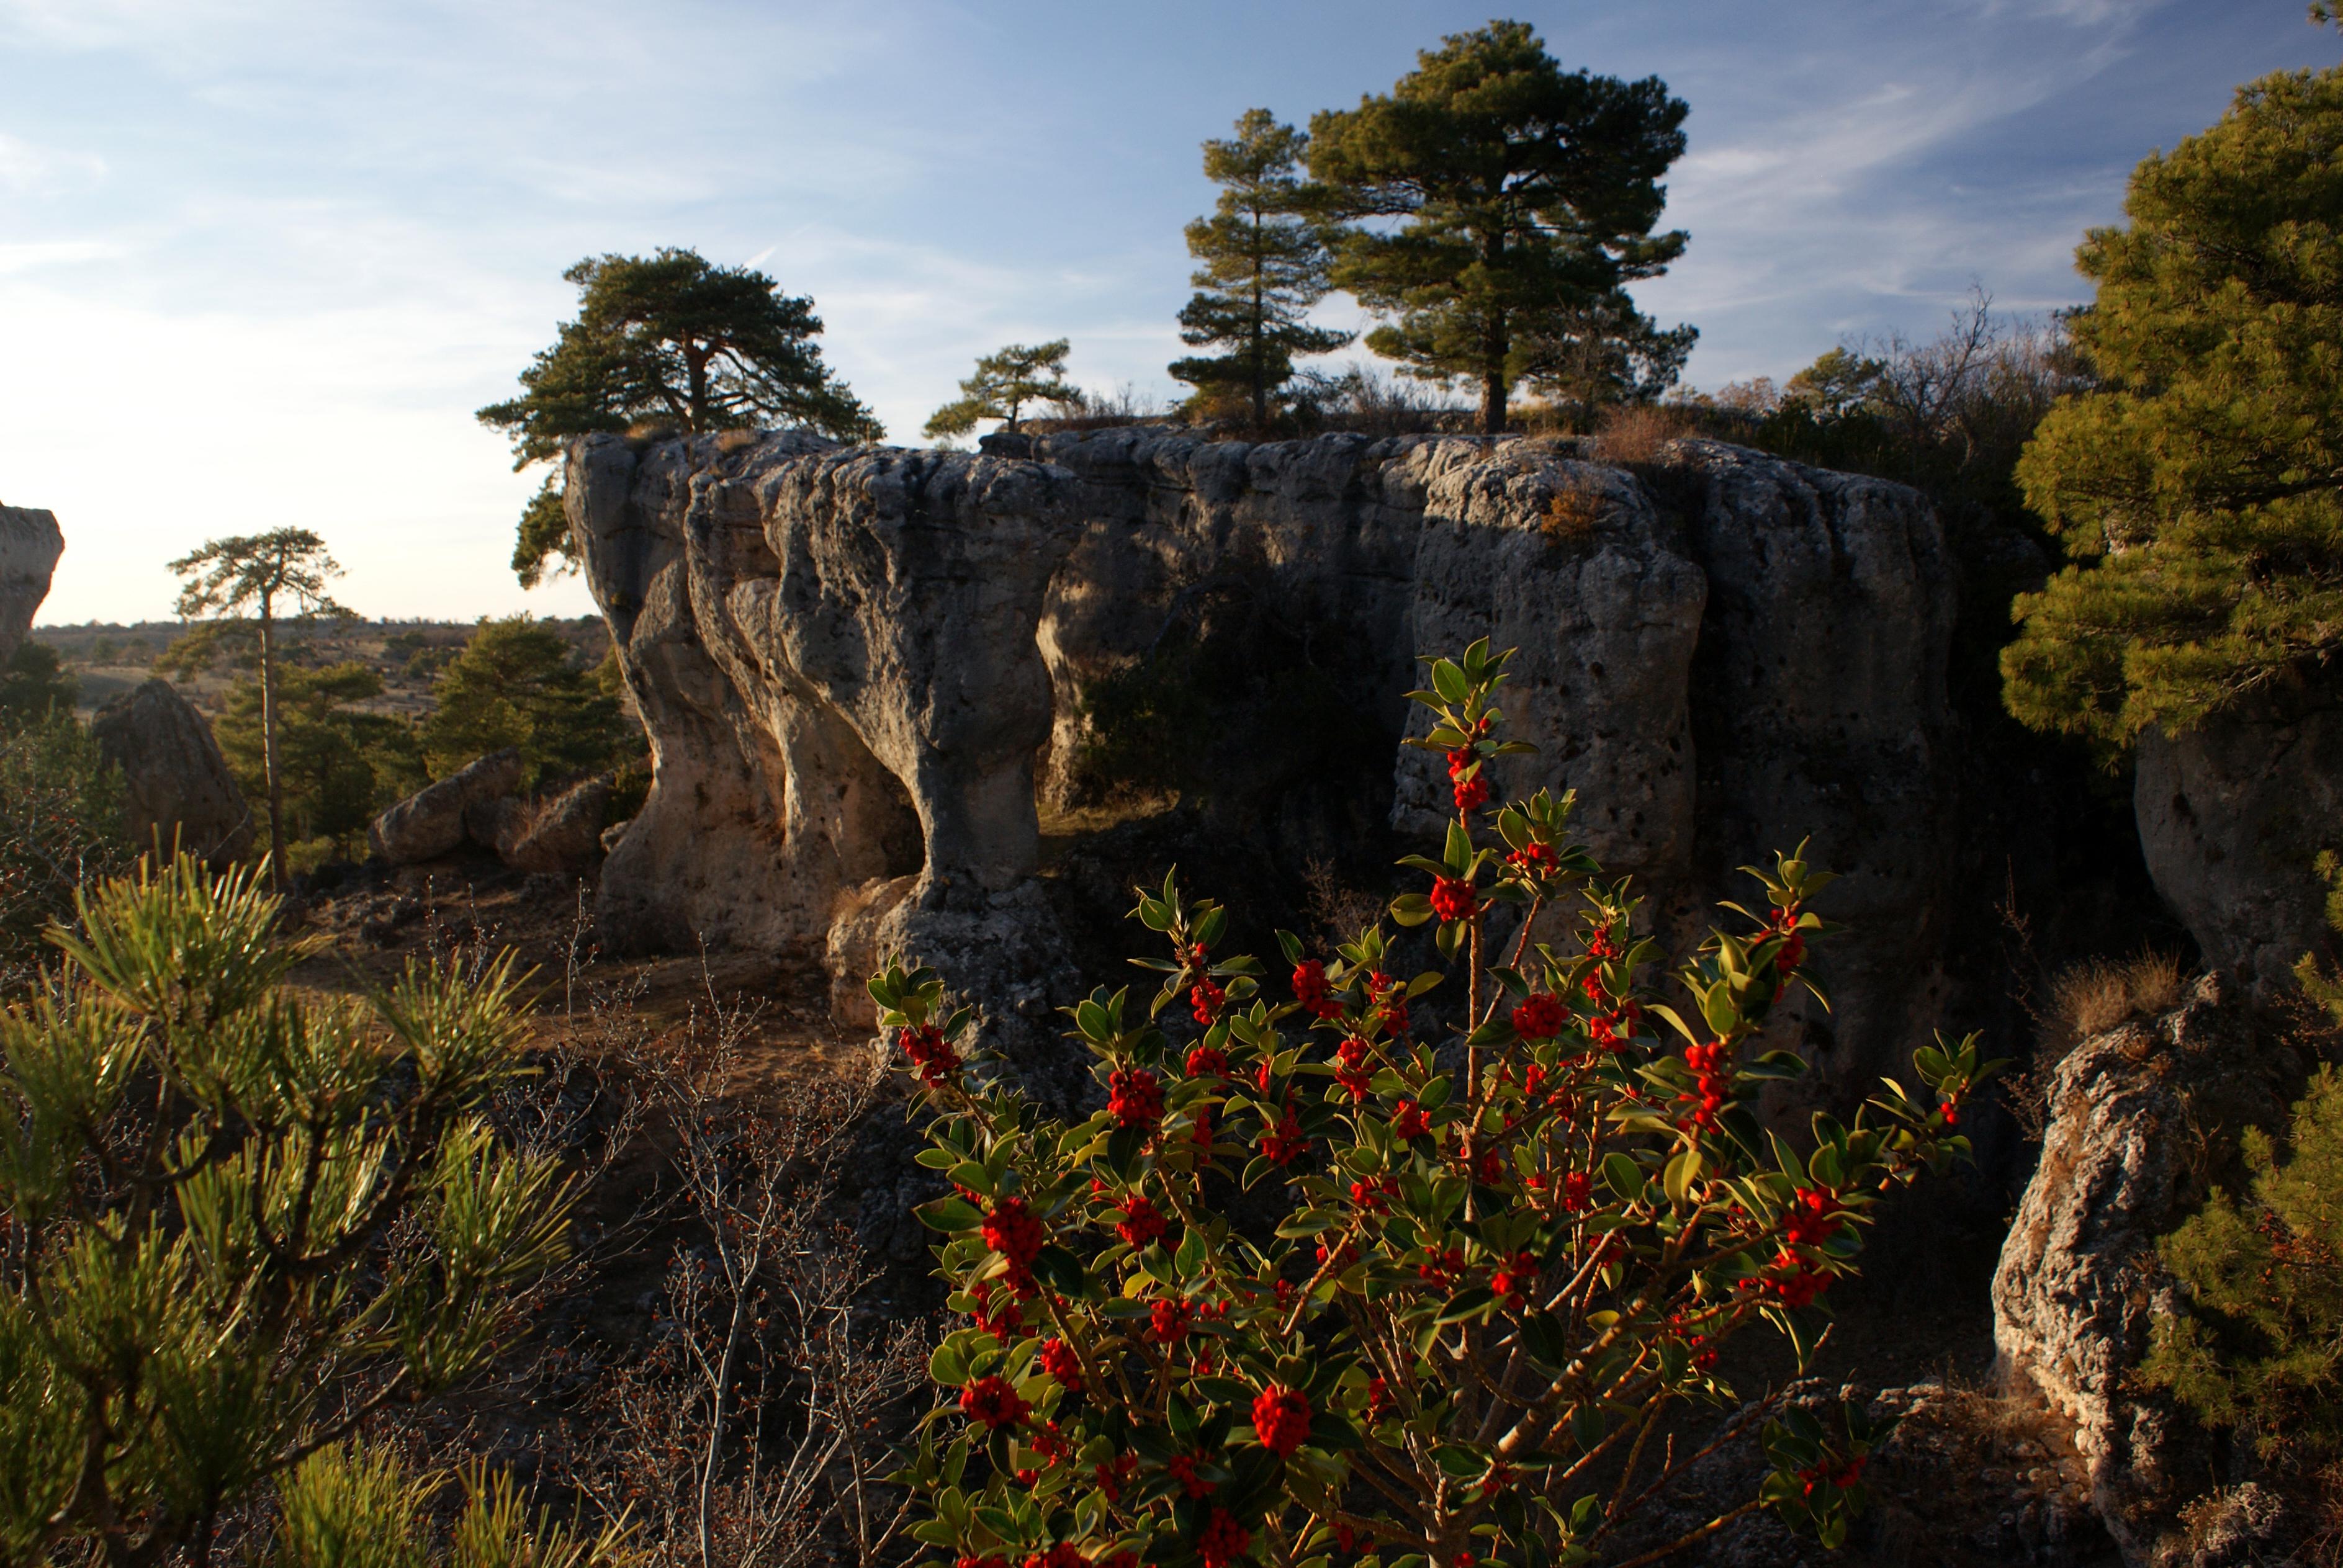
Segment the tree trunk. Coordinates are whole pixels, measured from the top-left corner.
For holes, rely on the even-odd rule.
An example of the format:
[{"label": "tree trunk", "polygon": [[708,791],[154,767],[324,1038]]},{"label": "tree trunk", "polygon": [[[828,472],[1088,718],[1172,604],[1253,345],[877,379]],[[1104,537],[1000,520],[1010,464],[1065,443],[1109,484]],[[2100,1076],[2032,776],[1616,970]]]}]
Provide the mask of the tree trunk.
[{"label": "tree trunk", "polygon": [[283,828],[283,793],[278,764],[277,714],[277,671],[274,656],[273,608],[269,596],[264,593],[260,603],[259,635],[262,683],[262,720],[265,776],[268,807],[272,886],[282,892],[288,883]]},{"label": "tree trunk", "polygon": [[1507,415],[1507,383],[1502,368],[1485,372],[1483,379],[1482,415],[1483,434],[1493,436],[1503,434]]},{"label": "tree trunk", "polygon": [[1263,299],[1262,217],[1257,208],[1252,215],[1254,251],[1252,297],[1252,359],[1251,369],[1254,432],[1257,437],[1267,435],[1266,322]]},{"label": "tree trunk", "polygon": [[707,368],[708,352],[687,343],[684,347],[689,380],[689,412],[688,421],[689,434],[705,433],[709,427]]}]

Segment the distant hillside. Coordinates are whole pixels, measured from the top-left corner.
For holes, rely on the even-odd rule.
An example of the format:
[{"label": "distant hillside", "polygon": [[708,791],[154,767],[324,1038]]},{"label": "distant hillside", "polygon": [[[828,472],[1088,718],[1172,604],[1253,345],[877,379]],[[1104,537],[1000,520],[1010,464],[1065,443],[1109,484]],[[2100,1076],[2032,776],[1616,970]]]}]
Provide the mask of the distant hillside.
[{"label": "distant hillside", "polygon": [[[382,712],[417,717],[430,709],[432,680],[475,629],[476,623],[408,620],[357,621],[292,628],[287,637],[294,657],[305,664],[325,665],[356,659],[372,666],[385,680],[384,696],[362,707]],[[77,706],[84,714],[149,678],[152,663],[187,628],[178,621],[150,621],[128,624],[94,623],[35,628],[30,637],[54,649],[77,681]],[[570,640],[581,663],[599,663],[609,647],[607,629],[598,617],[546,618],[538,623]],[[176,682],[197,706],[215,713],[237,671],[216,667],[196,680]]]}]

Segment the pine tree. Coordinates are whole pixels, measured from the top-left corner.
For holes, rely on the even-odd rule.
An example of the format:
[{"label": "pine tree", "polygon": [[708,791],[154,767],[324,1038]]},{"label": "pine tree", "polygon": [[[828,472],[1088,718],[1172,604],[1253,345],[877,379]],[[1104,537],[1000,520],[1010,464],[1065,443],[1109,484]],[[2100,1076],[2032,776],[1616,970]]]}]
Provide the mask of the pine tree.
[{"label": "pine tree", "polygon": [[931,438],[968,434],[981,419],[1001,419],[1008,431],[1016,431],[1023,407],[1033,403],[1075,401],[1080,390],[1063,378],[1071,341],[1063,338],[1032,346],[1011,345],[978,360],[972,376],[960,382],[961,397],[939,409],[927,422],[923,432]]},{"label": "pine tree", "polygon": [[1684,232],[1653,233],[1666,199],[1660,179],[1683,150],[1685,107],[1656,76],[1632,83],[1561,68],[1526,23],[1498,22],[1446,38],[1386,95],[1363,97],[1357,110],[1320,112],[1312,121],[1307,166],[1346,217],[1403,219],[1395,230],[1353,228],[1340,243],[1332,280],[1391,321],[1369,335],[1367,347],[1427,380],[1470,379],[1480,386],[1483,430],[1503,431],[1510,391],[1556,340],[1571,340],[1604,320],[1644,322],[1621,290],[1627,282],[1659,276],[1687,244]]},{"label": "pine tree", "polygon": [[[354,858],[373,814],[423,781],[420,749],[407,720],[355,706],[381,696],[385,684],[374,668],[359,661],[345,661],[314,669],[288,664],[279,671],[276,701],[278,763],[287,850]],[[214,730],[225,759],[248,798],[264,788],[260,683],[246,678],[230,688]]]},{"label": "pine tree", "polygon": [[1295,357],[1332,352],[1352,342],[1354,334],[1308,326],[1305,313],[1330,292],[1330,252],[1323,226],[1312,219],[1312,195],[1296,176],[1308,137],[1258,107],[1239,117],[1233,139],[1203,142],[1203,172],[1224,187],[1212,216],[1192,221],[1184,231],[1190,254],[1203,264],[1191,277],[1198,291],[1180,314],[1182,341],[1192,347],[1219,346],[1227,351],[1212,357],[1184,357],[1168,367],[1172,377],[1196,387],[1204,404],[1243,401],[1256,430],[1267,427],[1275,394],[1292,378]]},{"label": "pine tree", "polygon": [[522,751],[530,782],[598,770],[617,762],[640,737],[622,714],[617,694],[588,670],[575,666],[570,646],[559,634],[522,616],[481,622],[458,655],[440,673],[435,685],[436,706],[420,729],[427,766],[434,777],[445,777],[483,755],[512,746]]},{"label": "pine tree", "polygon": [[2217,126],[2137,166],[2126,201],[2128,226],[2092,231],[2077,253],[2078,268],[2097,285],[2095,305],[2070,320],[2075,341],[2105,388],[2066,399],[2042,422],[2017,470],[2029,504],[2061,538],[2073,563],[2016,606],[2023,631],[2003,654],[2006,702],[2027,724],[2125,742],[2153,724],[2175,735],[2227,706],[2323,678],[2343,648],[2343,69],[2273,75],[2243,87]]},{"label": "pine tree", "polygon": [[[558,459],[577,436],[659,419],[689,434],[771,425],[806,428],[850,441],[877,441],[884,428],[823,362],[815,338],[823,330],[810,298],[782,295],[775,280],[755,268],[715,266],[690,249],[666,248],[649,257],[609,255],[580,260],[562,275],[579,288],[579,312],[520,376],[523,395],[478,410],[477,418],[511,437],[518,469]],[[572,555],[557,479],[550,477],[524,510],[512,567],[524,586],[536,586],[551,555]]]},{"label": "pine tree", "polygon": [[260,704],[259,722],[263,777],[269,825],[271,875],[281,890],[289,876],[283,827],[285,818],[284,780],[279,757],[277,708],[279,674],[277,628],[280,618],[302,622],[320,617],[347,618],[351,614],[327,593],[325,585],[342,572],[317,535],[308,529],[287,528],[258,535],[216,539],[169,565],[186,582],[176,606],[179,616],[251,617],[256,632]]}]

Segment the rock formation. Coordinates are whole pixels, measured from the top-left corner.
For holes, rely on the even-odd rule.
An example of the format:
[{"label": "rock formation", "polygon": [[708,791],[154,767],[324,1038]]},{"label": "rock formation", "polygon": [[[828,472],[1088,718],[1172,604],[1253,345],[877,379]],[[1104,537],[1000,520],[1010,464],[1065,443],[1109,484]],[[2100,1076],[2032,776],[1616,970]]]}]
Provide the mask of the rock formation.
[{"label": "rock formation", "polygon": [[2295,1082],[2291,1055],[2258,1041],[2237,985],[2217,972],[2203,979],[2182,1007],[2158,1019],[2130,1022],[2078,1044],[2056,1069],[2040,1161],[2006,1240],[1993,1285],[1996,1343],[2006,1366],[2028,1378],[2074,1424],[2074,1442],[2089,1465],[2094,1504],[2130,1562],[2149,1562],[2157,1541],[2209,1473],[2204,1438],[2168,1400],[2129,1379],[2147,1351],[2152,1320],[2176,1312],[2175,1283],[2161,1269],[2155,1245],[2204,1200],[2207,1185],[2235,1156],[2237,1135],[2248,1126],[2278,1126]]},{"label": "rock formation", "polygon": [[2318,850],[2343,850],[2343,713],[2331,705],[2298,702],[2222,714],[2175,739],[2151,729],[2138,743],[2134,799],[2143,852],[2158,888],[2195,936],[2208,965],[2230,968],[2265,994],[2287,989],[2294,965],[2308,952],[2332,953],[2325,916],[2327,890],[2312,867]]},{"label": "rock formation", "polygon": [[53,512],[43,509],[0,506],[0,666],[13,658],[49,588],[55,567],[64,549],[64,538]]},{"label": "rock formation", "polygon": [[601,834],[610,796],[610,780],[606,777],[596,777],[523,808],[522,819],[508,839],[498,841],[498,853],[508,865],[524,871],[571,875],[589,868],[601,855]]},{"label": "rock formation", "polygon": [[[1664,463],[1633,472],[1584,461],[1573,442],[1342,436],[1256,447],[1137,427],[988,441],[985,454],[840,448],[798,435],[639,442],[588,436],[570,450],[566,491],[575,540],[653,744],[654,787],[605,868],[599,907],[606,940],[639,947],[705,940],[826,952],[850,1015],[863,962],[890,947],[958,955],[984,972],[954,975],[999,1020],[1048,1013],[1064,950],[1038,868],[1037,799],[1071,799],[1101,695],[1170,639],[1203,646],[1222,623],[1253,628],[1252,664],[1294,671],[1309,712],[1275,709],[1226,749],[1238,759],[1292,749],[1292,729],[1333,716],[1348,759],[1255,789],[1252,826],[1303,850],[1361,836],[1363,809],[1413,832],[1437,814],[1436,759],[1401,749],[1419,651],[1455,651],[1479,635],[1521,648],[1507,716],[1541,750],[1507,780],[1582,789],[1584,836],[1609,867],[1654,891],[1656,920],[1696,930],[1715,897],[1746,894],[1733,869],[1812,832],[1815,858],[1845,873],[1831,910],[1861,925],[1835,952],[1839,1011],[1807,1019],[1808,1043],[1850,1082],[1899,1062],[1934,1017],[1933,970],[1948,844],[1944,670],[1952,596],[1938,521],[1916,493],[1707,442],[1678,442]],[[1344,817],[1317,775],[1348,769],[1354,788]]]},{"label": "rock formation", "polygon": [[486,848],[495,848],[494,819],[483,819],[481,809],[507,800],[520,786],[526,770],[518,750],[508,749],[484,757],[386,809],[369,824],[369,844],[375,853],[396,865],[413,864],[451,853],[467,840],[468,829],[487,819],[489,825],[472,835]]},{"label": "rock formation", "polygon": [[94,718],[90,731],[106,759],[121,769],[124,777],[126,830],[134,848],[185,849],[218,868],[242,857],[251,848],[256,825],[206,719],[165,679],[153,678],[107,702]]}]

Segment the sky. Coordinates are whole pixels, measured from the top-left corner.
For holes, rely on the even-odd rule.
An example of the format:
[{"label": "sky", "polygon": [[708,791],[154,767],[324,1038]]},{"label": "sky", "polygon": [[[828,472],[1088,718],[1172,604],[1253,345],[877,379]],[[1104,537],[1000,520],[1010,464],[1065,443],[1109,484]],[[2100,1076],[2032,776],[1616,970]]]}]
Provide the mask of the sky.
[{"label": "sky", "polygon": [[[574,576],[525,592],[508,568],[517,512],[538,482],[471,411],[500,397],[576,302],[560,272],[582,256],[688,246],[815,298],[828,361],[906,442],[983,351],[1066,336],[1077,381],[1167,397],[1189,268],[1180,230],[1212,204],[1197,146],[1256,105],[1294,122],[1386,89],[1442,36],[1487,21],[1493,0],[0,0],[0,501],[55,509],[68,538],[43,623],[167,617],[176,585],[166,563],[209,538],[296,524],[319,531],[347,570],[338,597],[369,618],[586,614],[592,605]],[[2343,60],[2343,37],[2306,25],[2303,0],[1520,0],[1503,14],[1533,23],[1565,67],[1662,79],[1691,106],[1664,223],[1691,233],[1686,256],[1636,295],[1660,322],[1700,327],[1689,383],[1788,375],[1837,341],[1864,334],[1931,335],[1975,283],[2008,312],[2044,312],[2087,297],[2070,257],[2086,227],[2117,221],[2131,166],[2218,117],[2237,82]]]}]

